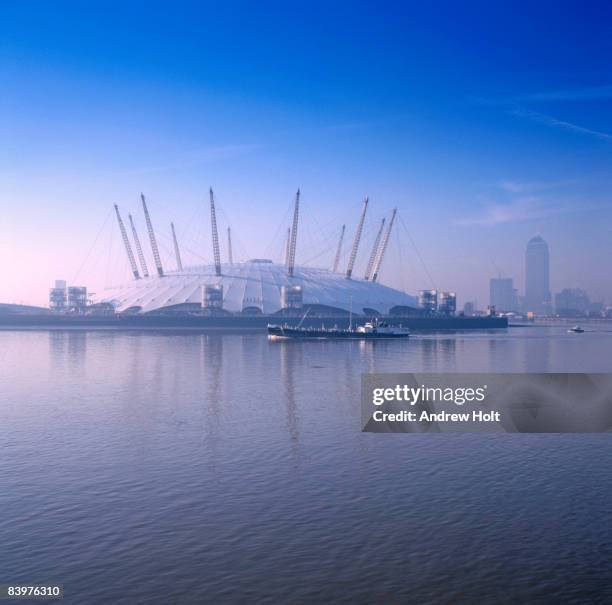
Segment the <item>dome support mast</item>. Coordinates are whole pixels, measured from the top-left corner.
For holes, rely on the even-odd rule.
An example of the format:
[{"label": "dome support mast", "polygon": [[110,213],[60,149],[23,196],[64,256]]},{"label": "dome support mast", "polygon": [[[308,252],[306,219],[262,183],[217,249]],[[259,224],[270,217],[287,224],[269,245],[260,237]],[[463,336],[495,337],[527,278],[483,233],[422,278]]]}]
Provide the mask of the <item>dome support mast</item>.
[{"label": "dome support mast", "polygon": [[287,236],[285,250],[285,263],[288,267],[289,261],[290,246],[291,236],[291,229],[289,226],[287,229]]},{"label": "dome support mast", "polygon": [[350,279],[352,274],[358,250],[364,223],[366,213],[369,201],[370,200],[366,197],[363,203],[363,207],[359,223],[357,227],[349,261],[346,273],[346,278]]},{"label": "dome support mast", "polygon": [[298,189],[296,194],[293,221],[291,232],[290,244],[288,262],[288,276],[293,278],[295,261],[297,238],[299,211],[300,190]]},{"label": "dome support mast", "polygon": [[379,251],[378,257],[375,264],[374,272],[372,278],[372,282],[376,282],[378,275],[380,271],[389,240],[394,221],[397,213],[397,208],[394,208],[388,226],[385,236]]},{"label": "dome support mast", "polygon": [[335,257],[333,268],[333,273],[337,272],[340,260],[341,255],[344,236],[345,235],[346,225],[342,225],[340,237]]},{"label": "dome support mast", "polygon": [[143,276],[144,278],[149,277],[148,269],[141,245],[135,226],[132,215],[130,213],[128,216],[137,253]]},{"label": "dome support mast", "polygon": [[114,203],[114,207],[118,223],[128,258],[132,271],[134,279],[140,279],[140,277],[136,263],[123,221],[119,212],[118,205]]},{"label": "dome support mast", "polygon": [[384,228],[385,222],[385,218],[383,218],[380,227],[376,236],[372,251],[369,259],[364,277],[366,281],[370,279],[376,258],[379,248]]},{"label": "dome support mast", "polygon": [[181,258],[180,251],[176,235],[174,224],[175,223],[171,222],[171,229],[176,260],[177,270],[182,273],[183,269],[182,260]]},{"label": "dome support mast", "polygon": [[227,228],[228,246],[228,261],[230,265],[233,265],[233,256],[232,247],[231,232],[231,228],[229,227]]},{"label": "dome support mast", "polygon": [[145,199],[144,194],[141,193],[141,199],[151,246],[156,267],[159,277],[163,277],[164,275],[157,243],[154,231],[146,203]]},{"label": "dome support mast", "polygon": [[209,193],[210,193],[211,227],[212,233],[213,252],[215,267],[215,272],[216,276],[221,276],[221,269],[220,250],[217,226],[215,204],[213,191],[211,186]]}]

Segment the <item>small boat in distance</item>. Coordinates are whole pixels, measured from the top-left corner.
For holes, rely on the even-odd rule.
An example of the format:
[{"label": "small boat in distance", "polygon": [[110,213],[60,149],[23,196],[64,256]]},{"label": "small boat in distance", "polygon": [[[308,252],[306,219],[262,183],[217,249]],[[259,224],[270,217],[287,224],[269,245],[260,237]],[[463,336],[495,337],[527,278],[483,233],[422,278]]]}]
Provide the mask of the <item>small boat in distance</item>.
[{"label": "small boat in distance", "polygon": [[576,325],[568,330],[568,332],[573,333],[584,333],[585,331],[583,328],[578,325]]},{"label": "small boat in distance", "polygon": [[325,339],[358,339],[362,340],[406,338],[411,334],[408,329],[401,326],[391,326],[386,323],[375,320],[353,328],[351,325],[348,329],[330,328],[303,328],[299,326],[293,327],[286,325],[267,324],[268,336],[273,339],[278,338]]}]

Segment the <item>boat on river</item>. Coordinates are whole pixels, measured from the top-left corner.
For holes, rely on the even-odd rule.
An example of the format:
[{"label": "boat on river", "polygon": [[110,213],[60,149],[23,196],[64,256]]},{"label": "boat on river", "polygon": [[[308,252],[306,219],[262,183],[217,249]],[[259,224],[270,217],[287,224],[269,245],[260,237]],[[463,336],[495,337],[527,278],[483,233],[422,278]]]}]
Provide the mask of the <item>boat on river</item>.
[{"label": "boat on river", "polygon": [[320,328],[312,327],[294,327],[287,325],[268,324],[267,330],[269,338],[320,339],[351,339],[364,340],[408,338],[410,334],[409,330],[401,326],[392,326],[384,322],[375,320],[353,328],[351,325],[348,329],[340,329],[336,327],[330,328],[326,328],[323,324]]}]

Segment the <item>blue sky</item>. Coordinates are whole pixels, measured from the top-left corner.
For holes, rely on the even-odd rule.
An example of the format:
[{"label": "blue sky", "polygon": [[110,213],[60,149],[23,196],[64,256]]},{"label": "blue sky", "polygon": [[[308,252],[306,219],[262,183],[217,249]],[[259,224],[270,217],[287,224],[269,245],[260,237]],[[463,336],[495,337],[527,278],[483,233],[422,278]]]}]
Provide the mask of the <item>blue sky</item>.
[{"label": "blue sky", "polygon": [[303,193],[303,220],[297,260],[329,267],[341,223],[352,237],[362,198],[369,194],[372,203],[359,264],[365,265],[379,219],[397,205],[401,217],[382,276],[385,283],[412,291],[433,286],[457,291],[461,300],[474,299],[487,304],[489,276],[513,276],[522,291],[524,244],[539,232],[550,244],[552,288],[585,287],[594,298],[612,301],[612,283],[604,262],[612,253],[611,171],[612,135],[611,12],[606,3],[454,3],[270,3],[199,3],[105,2],[6,2],[0,4],[0,256],[11,261],[0,285],[0,301],[44,302],[50,281],[61,277],[88,285],[94,292],[130,277],[111,212],[113,202],[134,213],[145,236],[137,199],[141,190],[147,194],[167,265],[172,265],[168,223],[174,219],[188,263],[211,259],[206,200],[210,184],[217,193],[222,226],[232,225],[238,257],[280,256],[293,196],[298,185]]}]

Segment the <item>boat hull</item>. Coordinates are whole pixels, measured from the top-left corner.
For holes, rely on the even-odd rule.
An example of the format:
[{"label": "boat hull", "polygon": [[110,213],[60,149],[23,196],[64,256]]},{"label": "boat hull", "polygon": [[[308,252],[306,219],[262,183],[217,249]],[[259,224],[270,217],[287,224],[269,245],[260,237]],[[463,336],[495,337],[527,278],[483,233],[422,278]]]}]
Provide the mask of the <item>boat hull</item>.
[{"label": "boat hull", "polygon": [[311,339],[358,340],[404,339],[409,337],[409,333],[362,332],[343,330],[302,329],[278,326],[268,326],[268,335],[270,338],[287,339]]}]

